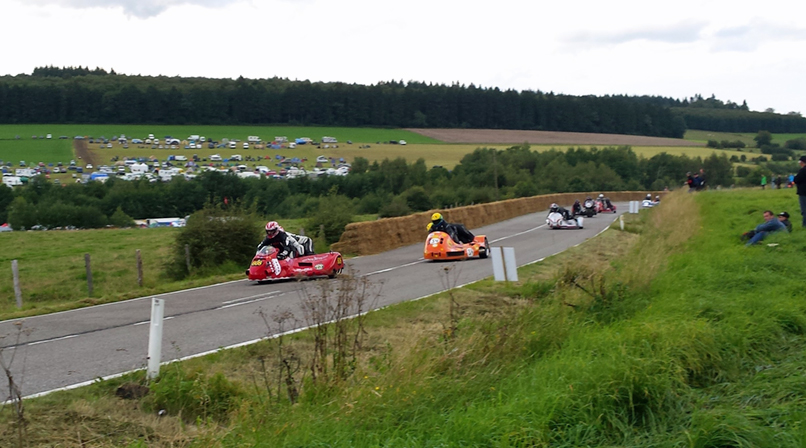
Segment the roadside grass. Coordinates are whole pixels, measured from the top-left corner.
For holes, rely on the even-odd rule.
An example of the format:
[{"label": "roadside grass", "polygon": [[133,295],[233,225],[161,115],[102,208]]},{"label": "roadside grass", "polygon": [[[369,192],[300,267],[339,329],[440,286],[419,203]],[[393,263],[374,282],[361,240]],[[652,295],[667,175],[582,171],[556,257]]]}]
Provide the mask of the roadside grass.
[{"label": "roadside grass", "polygon": [[[242,266],[226,265],[211,272],[201,272],[183,281],[173,281],[164,274],[164,265],[170,259],[172,246],[179,229],[173,228],[160,228],[134,229],[101,229],[66,231],[45,231],[9,232],[0,234],[0,265],[7,274],[0,276],[0,320],[41,314],[168,292],[227,281],[244,279]],[[17,309],[11,273],[11,260],[18,260],[23,301],[23,309]],[[292,232],[297,232],[307,224],[305,219],[281,219],[279,223]],[[90,253],[94,294],[89,298],[84,254]],[[143,270],[143,287],[137,286],[136,249],[141,251]],[[356,215],[354,221],[374,220],[377,215]],[[316,238],[315,232],[308,231],[308,235]]]},{"label": "roadside grass", "polygon": [[4,166],[7,162],[11,162],[13,168],[18,168],[20,161],[25,161],[27,166],[32,166],[40,162],[49,163],[55,163],[60,161],[67,165],[74,156],[71,144],[71,141],[54,139],[48,140],[39,140],[21,139],[19,140],[0,140],[0,160]]}]

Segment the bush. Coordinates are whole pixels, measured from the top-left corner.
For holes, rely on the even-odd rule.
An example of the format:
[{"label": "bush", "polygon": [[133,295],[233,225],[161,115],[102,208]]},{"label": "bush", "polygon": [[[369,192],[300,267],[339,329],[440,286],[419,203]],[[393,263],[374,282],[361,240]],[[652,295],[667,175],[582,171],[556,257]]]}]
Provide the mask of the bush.
[{"label": "bush", "polygon": [[722,144],[719,142],[715,140],[708,140],[706,146],[710,148],[720,149],[722,148]]},{"label": "bush", "polygon": [[168,274],[177,280],[190,275],[187,268],[185,254],[185,245],[189,246],[191,269],[207,269],[229,264],[228,271],[240,266],[246,266],[254,255],[256,245],[262,238],[261,228],[257,224],[257,218],[238,208],[224,210],[218,207],[208,206],[190,216],[186,225],[177,236],[173,249],[173,255],[166,267]]},{"label": "bush", "polygon": [[326,244],[329,245],[339,241],[346,225],[353,221],[354,208],[351,201],[345,196],[333,194],[321,199],[318,211],[308,220],[307,227],[318,234],[320,227],[324,225],[325,239]]},{"label": "bush", "polygon": [[411,211],[404,199],[399,196],[394,198],[391,202],[384,206],[379,212],[379,217],[383,218],[392,217],[403,216],[408,215]]},{"label": "bush", "polygon": [[738,166],[736,169],[736,176],[742,178],[749,176],[752,172],[750,168],[745,166]]},{"label": "bush", "polygon": [[806,150],[806,138],[796,138],[798,139],[786,140],[784,147],[788,149],[795,150]]},{"label": "bush", "polygon": [[428,194],[422,186],[415,186],[407,190],[403,195],[409,208],[414,211],[426,211],[432,209],[432,203]]},{"label": "bush", "polygon": [[772,154],[771,156],[771,160],[774,161],[787,161],[791,158],[788,155],[784,154]]},{"label": "bush", "polygon": [[114,226],[119,228],[132,227],[135,225],[134,220],[128,215],[124,212],[120,206],[118,206],[115,212],[111,215],[109,219],[109,223]]}]

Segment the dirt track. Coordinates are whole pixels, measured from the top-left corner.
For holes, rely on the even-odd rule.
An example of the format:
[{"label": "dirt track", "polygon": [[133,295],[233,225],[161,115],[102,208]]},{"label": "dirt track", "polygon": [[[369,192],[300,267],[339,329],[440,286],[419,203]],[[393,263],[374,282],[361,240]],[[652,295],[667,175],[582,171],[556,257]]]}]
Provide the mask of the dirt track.
[{"label": "dirt track", "polygon": [[655,146],[703,146],[699,143],[680,139],[614,134],[602,134],[571,132],[536,131],[520,130],[468,129],[427,129],[409,128],[410,131],[448,143],[491,144],[517,144],[525,142],[537,145],[608,145]]},{"label": "dirt track", "polygon": [[88,149],[88,145],[86,140],[80,139],[73,139],[73,145],[77,159],[77,165],[82,166],[88,164],[96,165],[94,157],[92,152]]}]

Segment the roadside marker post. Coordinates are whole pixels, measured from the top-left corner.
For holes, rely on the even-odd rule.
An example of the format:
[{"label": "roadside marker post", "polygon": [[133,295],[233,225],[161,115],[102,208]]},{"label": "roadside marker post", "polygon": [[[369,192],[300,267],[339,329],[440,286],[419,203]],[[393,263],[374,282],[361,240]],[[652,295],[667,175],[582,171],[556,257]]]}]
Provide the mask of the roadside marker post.
[{"label": "roadside marker post", "polygon": [[152,304],[150,328],[148,355],[147,379],[151,380],[155,378],[159,375],[161,355],[163,328],[164,306],[164,299],[152,298]]},{"label": "roadside marker post", "polygon": [[623,232],[624,228],[624,215],[620,215],[619,218],[620,228]]},{"label": "roadside marker post", "polygon": [[92,297],[93,291],[93,285],[91,265],[91,258],[89,253],[85,253],[85,265],[87,281],[88,289],[88,297]]},{"label": "roadside marker post", "polygon": [[22,296],[19,278],[18,260],[14,259],[11,264],[12,268],[13,280],[13,284],[16,300],[17,308],[22,308]]},{"label": "roadside marker post", "polygon": [[629,213],[634,214],[640,213],[639,212],[639,208],[640,204],[639,201],[630,201],[629,204]]},{"label": "roadside marker post", "polygon": [[517,266],[514,248],[510,247],[503,247],[493,246],[492,251],[493,271],[495,281],[518,281]]}]

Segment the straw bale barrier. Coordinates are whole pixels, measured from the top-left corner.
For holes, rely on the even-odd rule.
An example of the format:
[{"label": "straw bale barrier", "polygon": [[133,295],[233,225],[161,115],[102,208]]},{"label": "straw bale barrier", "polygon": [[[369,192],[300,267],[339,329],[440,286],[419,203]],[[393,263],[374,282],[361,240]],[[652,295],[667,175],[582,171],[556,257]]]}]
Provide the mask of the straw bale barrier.
[{"label": "straw bale barrier", "polygon": [[[346,254],[365,255],[375,254],[423,241],[426,235],[426,227],[433,212],[438,211],[442,213],[446,221],[463,224],[470,230],[520,216],[548,209],[551,204],[556,203],[569,207],[577,199],[581,200],[588,196],[596,197],[600,193],[596,193],[568,193],[544,195],[520,198],[442,210],[433,210],[401,217],[379,219],[375,221],[352,223],[348,224],[339,241],[332,245],[332,250]],[[620,202],[644,199],[647,193],[654,195],[659,193],[643,191],[621,191],[604,193],[614,202]]]}]

